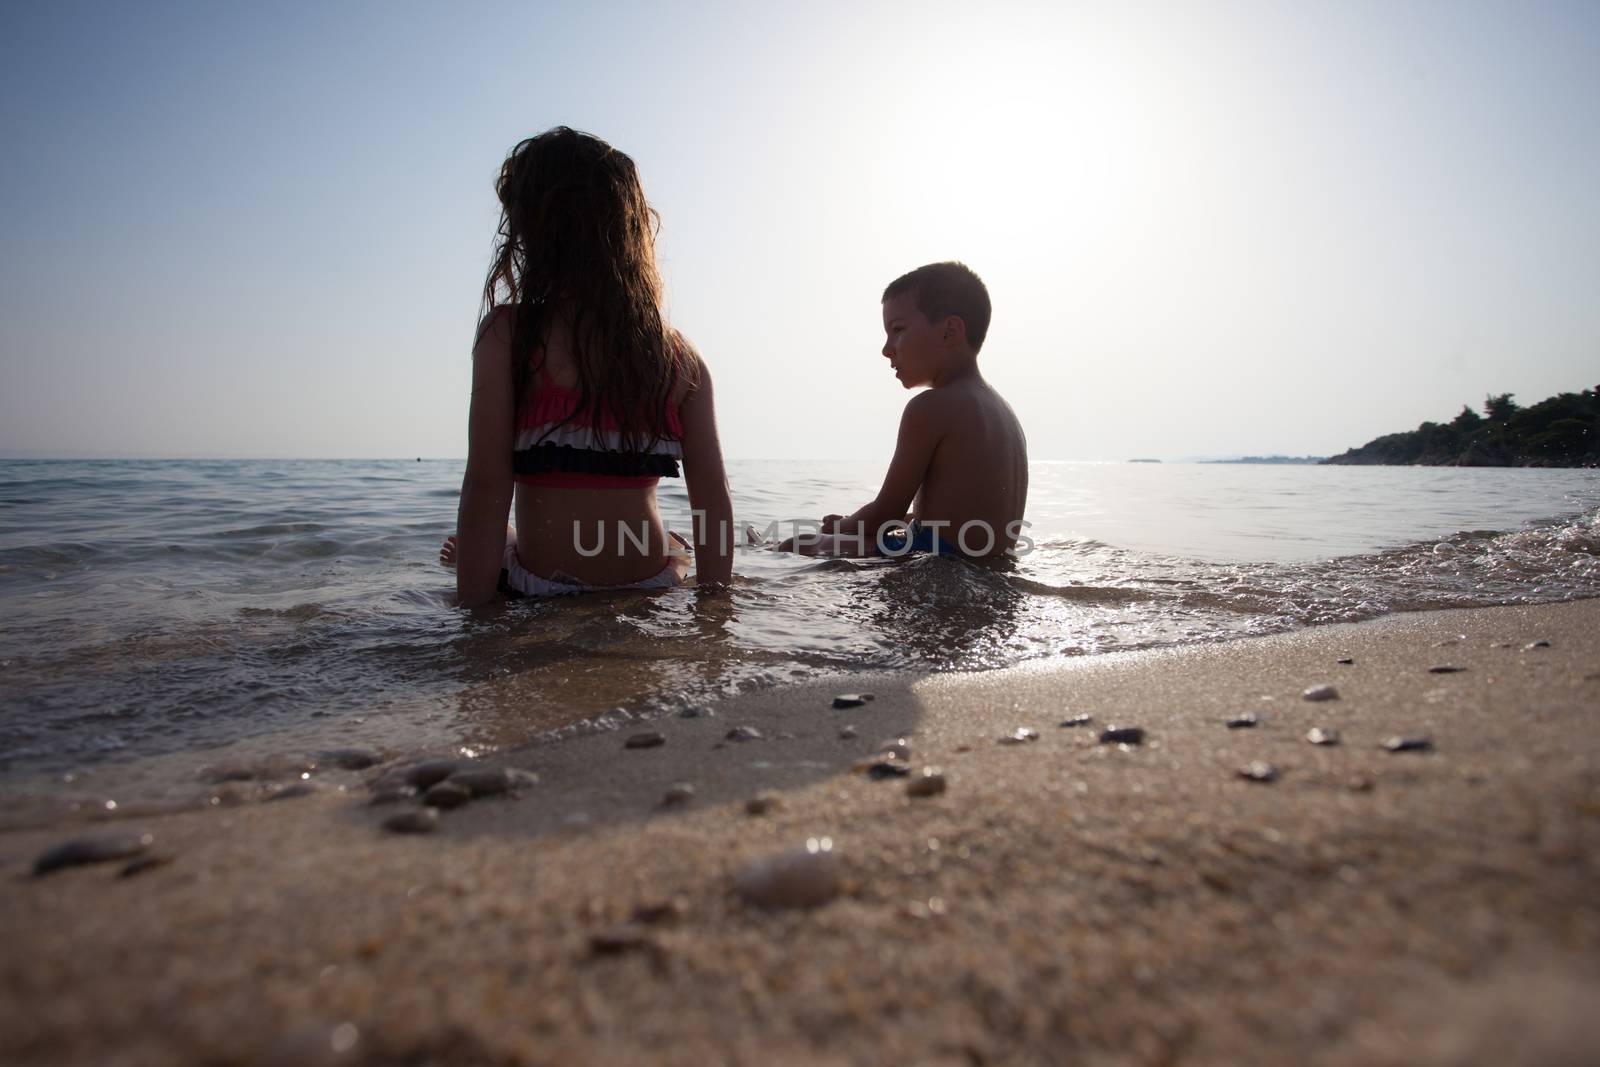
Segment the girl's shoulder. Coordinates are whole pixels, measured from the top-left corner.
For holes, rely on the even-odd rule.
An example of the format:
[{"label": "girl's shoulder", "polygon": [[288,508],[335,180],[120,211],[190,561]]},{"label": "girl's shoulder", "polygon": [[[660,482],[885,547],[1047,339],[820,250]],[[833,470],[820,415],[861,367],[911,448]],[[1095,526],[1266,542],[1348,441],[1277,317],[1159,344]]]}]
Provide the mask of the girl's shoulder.
[{"label": "girl's shoulder", "polygon": [[474,351],[487,339],[494,343],[509,346],[514,332],[518,310],[515,305],[504,304],[492,307],[481,319],[475,332],[473,344]]},{"label": "girl's shoulder", "polygon": [[674,407],[679,406],[699,389],[707,374],[705,363],[699,351],[690,339],[678,329],[668,326],[669,334],[675,347],[675,380],[670,400]]}]

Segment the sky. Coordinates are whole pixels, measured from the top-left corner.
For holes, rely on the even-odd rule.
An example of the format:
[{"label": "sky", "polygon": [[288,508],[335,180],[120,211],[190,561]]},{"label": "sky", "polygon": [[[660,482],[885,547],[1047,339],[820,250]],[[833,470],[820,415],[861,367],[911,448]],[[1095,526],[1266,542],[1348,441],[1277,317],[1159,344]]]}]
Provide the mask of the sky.
[{"label": "sky", "polygon": [[471,343],[498,214],[491,184],[509,148],[559,123],[594,132],[633,156],[663,222],[658,245],[672,321],[698,344],[714,379],[727,458],[889,459],[905,396],[883,358],[879,297],[886,282],[923,262],[959,258],[985,278],[995,309],[979,367],[1020,415],[1035,460],[1333,453],[1512,391],[1524,403],[1600,383],[1600,3],[1424,2],[606,4],[7,4],[0,34],[0,455],[138,457],[464,457]]}]

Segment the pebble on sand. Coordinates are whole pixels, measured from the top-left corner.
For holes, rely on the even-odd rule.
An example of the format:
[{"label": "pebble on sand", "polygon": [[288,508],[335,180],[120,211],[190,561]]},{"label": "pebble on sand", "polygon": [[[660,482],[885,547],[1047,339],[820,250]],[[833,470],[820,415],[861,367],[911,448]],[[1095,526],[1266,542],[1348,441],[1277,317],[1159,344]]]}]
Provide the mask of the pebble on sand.
[{"label": "pebble on sand", "polygon": [[924,767],[921,773],[911,778],[907,785],[906,792],[913,797],[930,797],[945,793],[947,786],[945,775],[936,767]]},{"label": "pebble on sand", "polygon": [[430,807],[447,810],[459,807],[469,802],[474,797],[470,790],[452,780],[446,780],[431,787],[423,795],[422,799],[424,804]]},{"label": "pebble on sand", "polygon": [[838,732],[839,739],[844,740],[849,740],[854,739],[859,735],[856,727],[852,725],[847,725],[840,728]]},{"label": "pebble on sand", "polygon": [[316,757],[318,761],[349,770],[359,770],[368,768],[382,762],[382,755],[373,749],[361,747],[345,747],[328,750],[318,753]]},{"label": "pebble on sand", "polygon": [[1339,694],[1336,688],[1329,684],[1321,684],[1305,689],[1302,694],[1303,699],[1310,701],[1325,701],[1339,699]]},{"label": "pebble on sand", "polygon": [[999,738],[999,743],[1011,745],[1022,744],[1038,740],[1039,734],[1034,730],[1024,727],[1018,727],[1010,733]]},{"label": "pebble on sand", "polygon": [[1118,744],[1137,745],[1142,744],[1146,733],[1141,727],[1124,727],[1112,726],[1102,731],[1099,737],[1100,744]]},{"label": "pebble on sand", "polygon": [[836,709],[845,709],[859,707],[875,698],[871,694],[841,694],[835,696],[832,701],[832,707]]},{"label": "pebble on sand", "polygon": [[746,801],[745,806],[746,813],[753,816],[764,815],[778,808],[782,803],[776,792],[764,791]]},{"label": "pebble on sand", "polygon": [[1533,650],[1553,647],[1549,640],[1540,639],[1529,643],[1524,646],[1524,650]]},{"label": "pebble on sand", "polygon": [[1353,665],[1355,661],[1350,657],[1341,657],[1335,661],[1341,665]]},{"label": "pebble on sand", "polygon": [[1227,729],[1242,729],[1253,728],[1258,725],[1258,716],[1250,711],[1235,716],[1226,722]]},{"label": "pebble on sand", "polygon": [[1410,736],[1395,735],[1383,741],[1383,747],[1392,753],[1430,751],[1433,745],[1430,737],[1417,735]]},{"label": "pebble on sand", "polygon": [[746,864],[734,877],[733,886],[738,895],[748,903],[770,908],[792,908],[815,907],[826,903],[838,895],[841,885],[838,859],[832,850],[832,840],[826,837],[808,839],[805,846],[758,859]]},{"label": "pebble on sand", "polygon": [[383,828],[391,832],[406,834],[419,834],[433,832],[439,826],[440,818],[438,811],[431,806],[403,811],[391,816],[383,822]]},{"label": "pebble on sand", "polygon": [[715,713],[711,707],[706,705],[696,705],[682,709],[679,713],[679,717],[688,719],[704,717],[712,717]]},{"label": "pebble on sand", "polygon": [[879,759],[869,762],[865,769],[867,776],[875,781],[894,777],[907,777],[910,773],[910,768],[908,764],[902,761],[894,759]]},{"label": "pebble on sand", "polygon": [[1445,664],[1433,666],[1429,668],[1429,673],[1436,674],[1445,674],[1465,672],[1466,668],[1461,666]]},{"label": "pebble on sand", "polygon": [[456,772],[448,779],[449,783],[465,789],[475,798],[505,794],[520,784],[530,784],[537,781],[537,776],[525,772],[515,773],[505,768],[478,767]]},{"label": "pebble on sand", "polygon": [[647,749],[661,746],[666,743],[666,737],[661,733],[653,731],[630,735],[626,740],[624,745],[625,749]]},{"label": "pebble on sand", "polygon": [[425,760],[412,765],[404,770],[404,782],[422,792],[435,784],[444,780],[456,771],[458,766],[454,760]]},{"label": "pebble on sand", "polygon": [[1240,769],[1236,772],[1239,777],[1249,781],[1260,783],[1270,783],[1276,781],[1279,775],[1277,768],[1272,764],[1262,761],[1253,761],[1246,767]]},{"label": "pebble on sand", "polygon": [[1340,744],[1340,735],[1336,729],[1316,727],[1307,732],[1306,740],[1313,745],[1326,746],[1333,746]]},{"label": "pebble on sand", "polygon": [[1075,728],[1090,725],[1093,721],[1093,715],[1081,714],[1067,718],[1058,724],[1060,728]]},{"label": "pebble on sand", "polygon": [[595,955],[614,955],[633,950],[654,947],[654,942],[649,933],[645,928],[635,923],[624,923],[591,933],[588,940],[591,953]]},{"label": "pebble on sand", "polygon": [[763,739],[764,735],[755,727],[744,725],[740,725],[729,730],[725,735],[725,740],[736,742],[745,742]]},{"label": "pebble on sand", "polygon": [[694,785],[688,782],[678,782],[670,785],[665,791],[661,803],[665,807],[683,805],[694,798],[696,791]]},{"label": "pebble on sand", "polygon": [[145,852],[154,840],[153,835],[125,832],[111,832],[70,839],[49,849],[36,858],[33,870],[35,876],[44,875],[63,868],[129,858]]}]

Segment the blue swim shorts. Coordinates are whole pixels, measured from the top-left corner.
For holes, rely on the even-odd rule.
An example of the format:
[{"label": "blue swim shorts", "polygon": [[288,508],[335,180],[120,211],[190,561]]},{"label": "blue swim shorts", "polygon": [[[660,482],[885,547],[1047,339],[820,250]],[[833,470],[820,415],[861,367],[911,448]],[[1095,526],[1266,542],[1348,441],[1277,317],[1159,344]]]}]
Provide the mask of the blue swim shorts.
[{"label": "blue swim shorts", "polygon": [[877,554],[885,556],[900,556],[915,552],[929,553],[945,556],[962,557],[966,554],[930,529],[922,527],[919,523],[913,522],[905,533],[891,532],[880,534],[877,544]]}]

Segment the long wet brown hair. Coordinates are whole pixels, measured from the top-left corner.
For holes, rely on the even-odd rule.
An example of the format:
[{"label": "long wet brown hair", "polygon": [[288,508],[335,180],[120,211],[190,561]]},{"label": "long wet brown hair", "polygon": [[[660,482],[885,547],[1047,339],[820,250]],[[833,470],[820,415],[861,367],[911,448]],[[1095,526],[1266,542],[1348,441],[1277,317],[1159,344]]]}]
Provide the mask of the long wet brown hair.
[{"label": "long wet brown hair", "polygon": [[503,303],[517,307],[512,349],[518,411],[545,357],[544,344],[556,313],[569,316],[579,401],[572,416],[608,414],[616,423],[624,451],[644,451],[667,434],[665,415],[671,392],[679,379],[693,385],[693,364],[662,316],[662,285],[653,250],[660,217],[646,200],[632,159],[598,138],[563,126],[520,142],[505,160],[495,186],[502,212],[494,255],[483,290],[484,314]]}]

